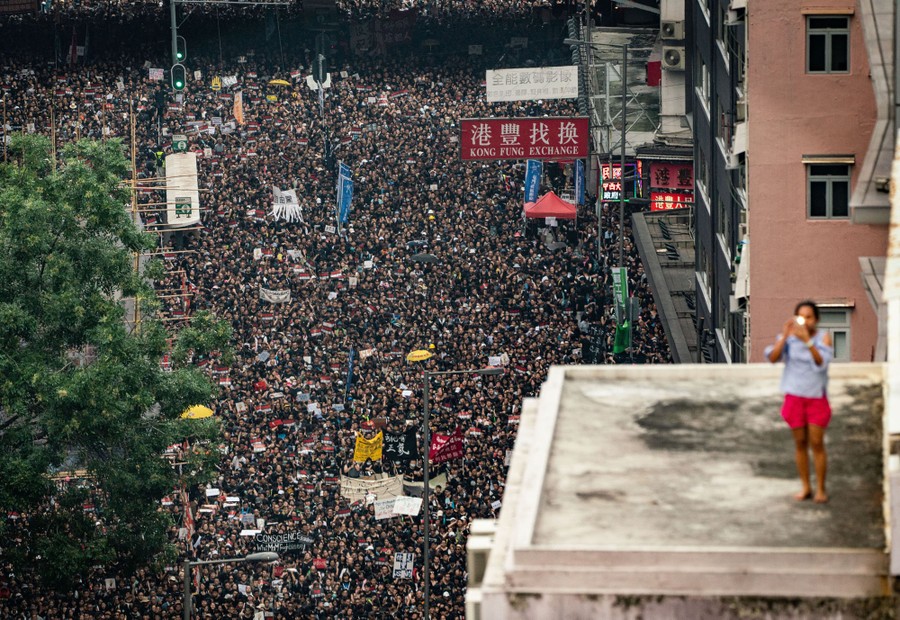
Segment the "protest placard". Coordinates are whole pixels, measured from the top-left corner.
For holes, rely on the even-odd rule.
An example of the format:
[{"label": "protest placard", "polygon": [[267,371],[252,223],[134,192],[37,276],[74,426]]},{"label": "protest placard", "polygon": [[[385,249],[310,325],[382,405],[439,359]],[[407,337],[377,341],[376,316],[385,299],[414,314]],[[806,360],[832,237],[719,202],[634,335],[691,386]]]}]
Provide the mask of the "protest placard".
[{"label": "protest placard", "polygon": [[388,499],[376,500],[374,503],[374,507],[375,519],[378,520],[388,519],[398,515],[394,514],[395,498],[390,498]]},{"label": "protest placard", "polygon": [[301,551],[306,549],[306,546],[313,543],[312,538],[298,531],[285,533],[269,534],[257,533],[254,538],[256,552],[272,551],[280,554],[292,551]]},{"label": "protest placard", "polygon": [[411,579],[413,573],[415,554],[411,553],[398,552],[394,554],[393,577],[396,579]]},{"label": "protest placard", "polygon": [[401,496],[394,499],[393,511],[395,515],[402,515],[417,516],[420,510],[422,503],[422,498],[405,496]]}]

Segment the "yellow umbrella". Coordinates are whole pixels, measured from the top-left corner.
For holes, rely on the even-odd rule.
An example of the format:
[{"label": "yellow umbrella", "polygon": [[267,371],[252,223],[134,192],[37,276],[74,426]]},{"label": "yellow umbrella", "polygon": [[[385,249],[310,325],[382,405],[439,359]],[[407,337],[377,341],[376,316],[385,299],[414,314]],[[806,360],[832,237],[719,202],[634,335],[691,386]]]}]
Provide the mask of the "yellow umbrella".
[{"label": "yellow umbrella", "polygon": [[292,85],[288,81],[280,79],[275,79],[268,82],[271,85],[275,85],[288,86]]},{"label": "yellow umbrella", "polygon": [[213,415],[213,411],[208,407],[201,405],[193,405],[185,410],[181,415],[181,419],[202,419],[210,417]]},{"label": "yellow umbrella", "polygon": [[412,362],[417,362],[424,361],[429,359],[434,356],[430,351],[422,349],[418,350],[415,350],[409,353],[406,357],[407,361]]}]

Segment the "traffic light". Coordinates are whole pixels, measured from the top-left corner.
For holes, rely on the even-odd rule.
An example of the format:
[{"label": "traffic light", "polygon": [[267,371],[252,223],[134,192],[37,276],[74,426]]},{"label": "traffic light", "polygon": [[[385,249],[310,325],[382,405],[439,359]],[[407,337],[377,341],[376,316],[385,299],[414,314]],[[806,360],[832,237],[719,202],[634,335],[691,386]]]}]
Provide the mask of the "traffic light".
[{"label": "traffic light", "polygon": [[186,42],[183,36],[176,36],[176,50],[175,59],[177,63],[182,63],[186,58]]},{"label": "traffic light", "polygon": [[171,69],[171,84],[174,90],[179,91],[183,90],[186,85],[186,71],[184,66],[180,64],[174,64]]}]

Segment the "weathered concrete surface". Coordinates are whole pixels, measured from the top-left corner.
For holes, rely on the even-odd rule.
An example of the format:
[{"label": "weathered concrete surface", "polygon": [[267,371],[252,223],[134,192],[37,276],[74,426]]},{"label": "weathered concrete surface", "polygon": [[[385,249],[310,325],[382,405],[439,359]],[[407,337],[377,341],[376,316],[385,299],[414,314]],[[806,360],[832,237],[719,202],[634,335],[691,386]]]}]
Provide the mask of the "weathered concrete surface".
[{"label": "weathered concrete surface", "polygon": [[731,380],[721,377],[672,378],[670,382],[632,377],[629,381],[599,381],[571,376],[565,381],[533,538],[533,545],[583,545],[603,547],[651,546],[884,548],[882,441],[883,404],[879,370],[874,376],[832,377],[829,395],[835,415],[826,435],[829,458],[828,485],[831,501],[825,506],[795,501],[791,496],[799,490],[790,432],[779,415],[781,399],[777,381],[737,375]]}]

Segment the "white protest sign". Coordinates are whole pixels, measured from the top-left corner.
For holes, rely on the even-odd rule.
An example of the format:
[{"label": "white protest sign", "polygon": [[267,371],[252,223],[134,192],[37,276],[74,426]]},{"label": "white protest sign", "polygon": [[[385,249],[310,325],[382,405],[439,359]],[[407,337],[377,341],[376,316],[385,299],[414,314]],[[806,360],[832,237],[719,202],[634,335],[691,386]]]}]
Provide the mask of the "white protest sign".
[{"label": "white protest sign", "polygon": [[374,502],[375,519],[379,520],[387,519],[398,516],[394,514],[395,498],[389,498],[391,499],[378,500]]},{"label": "white protest sign", "polygon": [[423,499],[418,497],[401,496],[396,498],[395,497],[393,511],[395,515],[403,515],[416,516],[420,511]]},{"label": "white protest sign", "polygon": [[394,554],[393,577],[396,579],[411,579],[413,571],[415,554],[409,553],[398,552]]}]

